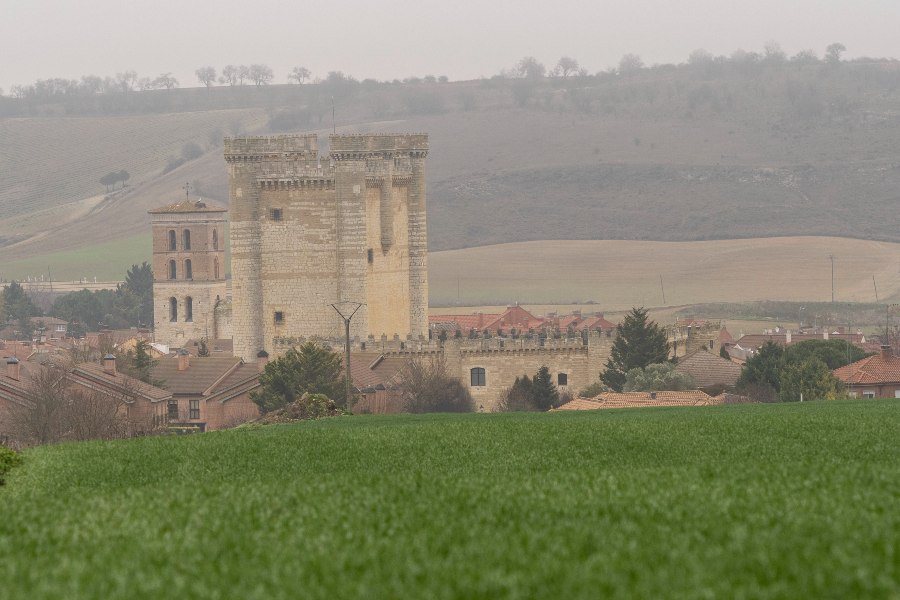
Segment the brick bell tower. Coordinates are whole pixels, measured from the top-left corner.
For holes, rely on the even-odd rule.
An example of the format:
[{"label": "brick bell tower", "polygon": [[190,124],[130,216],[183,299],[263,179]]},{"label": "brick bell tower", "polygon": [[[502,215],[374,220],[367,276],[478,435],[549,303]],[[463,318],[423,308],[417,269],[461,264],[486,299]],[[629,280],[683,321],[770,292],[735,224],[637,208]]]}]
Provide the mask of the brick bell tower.
[{"label": "brick bell tower", "polygon": [[214,313],[217,304],[226,299],[225,258],[225,228],[227,209],[198,200],[187,198],[182,202],[150,210],[152,230],[152,257],[154,308],[154,332],[156,341],[178,347],[190,339],[216,339],[218,335]]}]

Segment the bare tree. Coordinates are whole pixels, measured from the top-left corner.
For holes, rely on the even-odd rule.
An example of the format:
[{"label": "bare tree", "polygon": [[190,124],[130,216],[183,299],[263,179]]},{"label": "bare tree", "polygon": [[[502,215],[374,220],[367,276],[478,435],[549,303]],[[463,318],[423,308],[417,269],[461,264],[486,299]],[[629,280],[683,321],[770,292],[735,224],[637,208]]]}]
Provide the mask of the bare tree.
[{"label": "bare tree", "polygon": [[216,81],[216,69],[210,65],[196,69],[195,73],[199,81],[205,85],[208,89],[214,85]]},{"label": "bare tree", "polygon": [[297,66],[299,67],[294,67],[288,76],[288,80],[296,81],[297,84],[302,84],[311,77],[311,73],[308,68]]},{"label": "bare tree", "polygon": [[579,62],[573,58],[566,56],[564,56],[559,59],[555,69],[561,76],[565,78],[577,72],[579,68]]},{"label": "bare tree", "polygon": [[841,56],[847,49],[845,45],[838,42],[827,45],[825,55],[826,61],[830,64],[838,64],[841,60]]},{"label": "bare tree", "polygon": [[244,85],[244,81],[250,78],[250,67],[244,65],[240,65],[237,69],[237,78],[239,85]]},{"label": "bare tree", "polygon": [[639,55],[630,53],[624,55],[620,60],[618,70],[620,74],[629,74],[640,70],[645,66]]},{"label": "bare tree", "polygon": [[132,402],[135,394],[130,380],[122,380],[120,390],[115,391],[83,390],[74,390],[70,392],[65,412],[65,418],[69,438],[76,441],[95,439],[116,439],[128,436],[127,404]]},{"label": "bare tree", "polygon": [[439,357],[427,358],[414,358],[407,362],[399,373],[397,385],[404,410],[414,413],[435,412],[471,412],[474,407],[474,402],[467,388],[457,379],[449,375],[444,360]]},{"label": "bare tree", "polygon": [[13,428],[20,439],[41,444],[53,443],[61,440],[65,433],[65,426],[68,398],[68,370],[61,365],[49,364],[39,368],[32,378],[25,395],[25,404],[14,406],[11,416]]},{"label": "bare tree", "polygon": [[127,92],[133,90],[138,80],[138,77],[136,71],[131,70],[116,74],[116,82],[118,86],[123,92]]},{"label": "bare tree", "polygon": [[257,87],[268,84],[273,78],[273,73],[271,68],[263,64],[254,64],[249,67],[249,77]]},{"label": "bare tree", "polygon": [[226,84],[233,86],[237,85],[238,81],[239,68],[233,65],[226,65],[222,70],[222,74],[219,78],[219,83]]},{"label": "bare tree", "polygon": [[536,79],[544,77],[547,68],[533,56],[525,56],[517,64],[515,68],[516,74],[520,77],[532,79]]},{"label": "bare tree", "polygon": [[156,89],[163,89],[170,90],[174,88],[178,87],[178,80],[170,73],[163,73],[153,80],[153,84]]}]

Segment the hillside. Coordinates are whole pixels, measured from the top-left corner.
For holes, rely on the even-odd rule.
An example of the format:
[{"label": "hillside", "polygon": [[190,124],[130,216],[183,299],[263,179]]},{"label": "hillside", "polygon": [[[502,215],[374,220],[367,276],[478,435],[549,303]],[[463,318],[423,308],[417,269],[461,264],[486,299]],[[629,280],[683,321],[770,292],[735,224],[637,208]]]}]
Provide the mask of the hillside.
[{"label": "hillside", "polygon": [[[227,182],[218,144],[221,134],[316,130],[324,139],[331,130],[331,96],[335,97],[338,131],[428,131],[432,140],[428,166],[430,246],[434,250],[541,239],[627,239],[679,241],[796,235],[821,235],[900,241],[895,223],[900,184],[900,63],[875,63],[747,65],[666,66],[630,74],[527,80],[494,79],[453,83],[327,82],[315,85],[158,91],[132,94],[123,105],[112,108],[32,104],[6,99],[1,108],[18,116],[0,118],[0,251],[12,260],[96,242],[97,236],[123,238],[146,233],[146,209],[178,197],[185,180],[193,183],[197,194],[226,204]],[[126,194],[106,198],[98,179],[108,171],[123,168],[132,174]],[[193,141],[205,154],[164,175],[167,161]]]},{"label": "hillside", "polygon": [[504,304],[517,301],[529,304],[583,304],[590,301],[599,310],[623,310],[635,306],[671,306],[719,302],[742,302],[758,300],[829,301],[831,297],[831,254],[835,254],[834,275],[836,302],[875,302],[873,275],[878,286],[879,301],[900,300],[900,244],[825,237],[791,237],[693,242],[603,241],[550,241],[513,243],[432,253],[429,257],[429,290],[432,305],[455,305]]},{"label": "hillside", "polygon": [[542,414],[358,416],[284,426],[252,427],[208,434],[48,446],[31,450],[0,491],[0,573],[4,594],[17,598],[415,598],[736,598],[895,597],[900,591],[894,545],[900,533],[900,516],[894,510],[900,455],[897,401],[854,401]]}]

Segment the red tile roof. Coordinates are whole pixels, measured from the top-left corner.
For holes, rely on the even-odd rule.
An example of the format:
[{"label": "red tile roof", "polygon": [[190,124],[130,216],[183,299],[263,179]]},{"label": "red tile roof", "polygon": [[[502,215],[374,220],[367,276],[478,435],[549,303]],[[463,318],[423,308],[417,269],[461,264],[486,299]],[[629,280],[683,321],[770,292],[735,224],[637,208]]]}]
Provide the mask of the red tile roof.
[{"label": "red tile roof", "polygon": [[879,353],[837,369],[833,371],[834,375],[842,381],[849,384],[869,385],[891,383],[900,383],[900,357],[883,353]]},{"label": "red tile roof", "polygon": [[741,373],[742,367],[702,348],[680,358],[676,367],[676,371],[689,374],[694,380],[696,385],[701,388],[719,384],[730,386],[735,385]]}]

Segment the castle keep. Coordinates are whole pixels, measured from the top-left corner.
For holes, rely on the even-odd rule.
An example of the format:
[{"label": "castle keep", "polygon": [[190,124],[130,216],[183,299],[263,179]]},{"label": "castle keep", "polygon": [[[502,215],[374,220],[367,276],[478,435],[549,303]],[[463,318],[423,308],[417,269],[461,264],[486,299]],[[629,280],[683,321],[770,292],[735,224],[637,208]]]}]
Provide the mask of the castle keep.
[{"label": "castle keep", "polygon": [[328,157],[319,157],[317,135],[226,138],[224,153],[230,181],[230,226],[234,355],[253,360],[261,349],[274,354],[276,337],[340,337],[344,323],[330,304],[352,301],[363,304],[351,322],[351,335],[363,338],[370,336],[426,336],[428,332],[428,307],[425,161],[428,151],[428,135],[333,135],[329,137],[330,151]]}]

